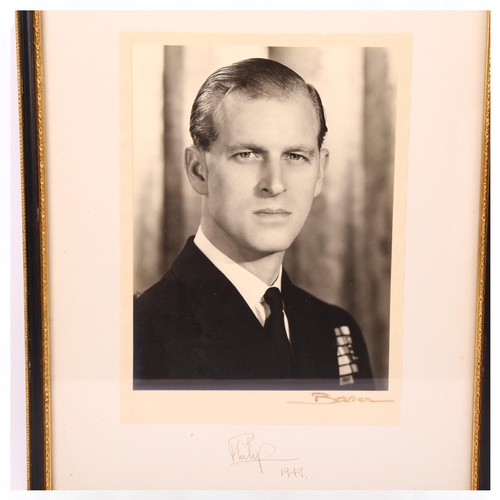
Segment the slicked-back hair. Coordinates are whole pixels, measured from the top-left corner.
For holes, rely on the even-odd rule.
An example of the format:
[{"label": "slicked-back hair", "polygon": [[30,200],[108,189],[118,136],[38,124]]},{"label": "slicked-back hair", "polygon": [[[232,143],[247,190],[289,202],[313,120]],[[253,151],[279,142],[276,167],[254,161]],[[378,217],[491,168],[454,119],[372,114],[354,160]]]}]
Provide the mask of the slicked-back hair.
[{"label": "slicked-back hair", "polygon": [[224,98],[231,93],[236,92],[248,99],[267,98],[288,99],[298,93],[303,93],[309,97],[318,117],[318,148],[321,149],[327,130],[324,108],[317,90],[311,85],[306,83],[299,75],[285,65],[272,60],[260,58],[253,58],[237,62],[229,66],[222,67],[209,76],[200,89],[192,106],[190,121],[190,132],[194,145],[205,151],[209,151],[218,136],[216,114]]}]

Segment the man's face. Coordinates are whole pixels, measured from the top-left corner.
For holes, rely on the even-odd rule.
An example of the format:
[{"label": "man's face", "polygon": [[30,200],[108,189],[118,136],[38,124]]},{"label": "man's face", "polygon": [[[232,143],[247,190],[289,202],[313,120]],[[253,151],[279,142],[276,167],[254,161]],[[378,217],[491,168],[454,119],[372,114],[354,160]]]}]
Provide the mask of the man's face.
[{"label": "man's face", "polygon": [[282,252],[290,246],[300,231],[308,215],[314,198],[319,194],[328,159],[328,150],[319,150],[317,143],[318,119],[313,106],[307,96],[299,93],[285,100],[261,98],[250,100],[232,93],[225,98],[216,116],[220,133],[209,151],[204,153],[206,190],[203,202],[202,229],[211,242],[232,259],[240,262],[257,259],[276,252]]}]

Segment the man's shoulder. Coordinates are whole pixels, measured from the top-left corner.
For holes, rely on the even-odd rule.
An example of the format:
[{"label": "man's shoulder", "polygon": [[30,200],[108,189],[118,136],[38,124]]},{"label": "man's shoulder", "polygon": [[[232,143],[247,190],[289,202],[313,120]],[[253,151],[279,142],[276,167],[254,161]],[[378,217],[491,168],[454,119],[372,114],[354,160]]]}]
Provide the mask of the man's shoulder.
[{"label": "man's shoulder", "polygon": [[164,335],[168,333],[169,339],[180,338],[188,332],[193,334],[194,321],[192,311],[184,289],[174,274],[170,269],[160,280],[142,293],[134,298],[133,314],[134,318],[134,331],[136,336],[151,335]]},{"label": "man's shoulder", "polygon": [[134,300],[134,310],[140,313],[145,312],[154,313],[159,309],[163,312],[174,312],[186,302],[186,285],[189,281],[190,275],[197,276],[200,272],[200,260],[192,242],[193,238],[190,237],[184,248],[161,279],[144,291],[136,294]]},{"label": "man's shoulder", "polygon": [[134,307],[141,309],[149,309],[157,307],[159,304],[164,305],[172,300],[176,300],[181,292],[181,287],[170,269],[160,280],[145,290],[134,295]]}]

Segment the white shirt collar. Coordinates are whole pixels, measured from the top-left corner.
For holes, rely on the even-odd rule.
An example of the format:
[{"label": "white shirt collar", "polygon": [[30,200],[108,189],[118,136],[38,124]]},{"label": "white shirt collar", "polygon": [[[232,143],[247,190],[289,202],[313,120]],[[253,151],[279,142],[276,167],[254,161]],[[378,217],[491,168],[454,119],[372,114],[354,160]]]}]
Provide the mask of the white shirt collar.
[{"label": "white shirt collar", "polygon": [[[264,302],[263,297],[269,286],[253,274],[232,260],[215,247],[206,237],[203,233],[200,226],[197,232],[194,241],[196,245],[207,257],[231,282],[242,296],[263,326],[269,311],[267,304]],[[282,266],[280,266],[278,277],[271,286],[278,287],[281,291],[282,271]]]}]

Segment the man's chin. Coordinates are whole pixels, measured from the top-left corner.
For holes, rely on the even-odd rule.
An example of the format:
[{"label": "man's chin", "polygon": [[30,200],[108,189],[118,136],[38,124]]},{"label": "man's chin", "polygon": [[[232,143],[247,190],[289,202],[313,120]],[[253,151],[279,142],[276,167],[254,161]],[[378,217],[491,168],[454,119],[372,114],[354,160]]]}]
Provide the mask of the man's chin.
[{"label": "man's chin", "polygon": [[257,244],[253,247],[255,252],[264,258],[266,256],[285,252],[291,245],[294,241],[289,239],[283,240],[278,239],[274,239],[264,240],[259,240]]}]

